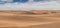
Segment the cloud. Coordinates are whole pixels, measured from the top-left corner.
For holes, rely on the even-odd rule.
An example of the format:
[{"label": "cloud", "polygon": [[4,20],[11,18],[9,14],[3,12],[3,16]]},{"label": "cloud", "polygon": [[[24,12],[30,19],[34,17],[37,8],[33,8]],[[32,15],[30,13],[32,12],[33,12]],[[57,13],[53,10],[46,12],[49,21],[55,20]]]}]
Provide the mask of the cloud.
[{"label": "cloud", "polygon": [[44,1],[46,2],[32,2],[32,0],[29,1],[31,2],[23,3],[17,3],[19,2],[11,3],[1,4],[0,7],[1,10],[60,10],[60,4],[59,0],[53,1],[51,0],[50,2]]}]

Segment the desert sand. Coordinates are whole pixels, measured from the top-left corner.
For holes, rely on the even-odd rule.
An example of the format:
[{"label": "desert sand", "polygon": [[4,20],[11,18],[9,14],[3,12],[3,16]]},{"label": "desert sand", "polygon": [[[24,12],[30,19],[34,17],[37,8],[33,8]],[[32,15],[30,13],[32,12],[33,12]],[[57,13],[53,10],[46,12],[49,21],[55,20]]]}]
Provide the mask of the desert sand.
[{"label": "desert sand", "polygon": [[9,10],[3,10],[5,11],[1,10],[0,13],[0,28],[60,28],[60,11],[58,10],[35,10],[27,11],[21,10],[17,11],[19,10],[15,11],[17,10],[13,11]]}]

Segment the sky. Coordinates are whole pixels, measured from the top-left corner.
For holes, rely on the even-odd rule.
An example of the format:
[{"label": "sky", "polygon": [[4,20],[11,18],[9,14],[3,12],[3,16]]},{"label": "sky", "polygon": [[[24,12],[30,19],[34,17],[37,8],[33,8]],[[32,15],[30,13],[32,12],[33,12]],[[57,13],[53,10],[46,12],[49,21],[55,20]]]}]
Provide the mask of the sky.
[{"label": "sky", "polygon": [[60,0],[0,0],[0,10],[60,10]]}]

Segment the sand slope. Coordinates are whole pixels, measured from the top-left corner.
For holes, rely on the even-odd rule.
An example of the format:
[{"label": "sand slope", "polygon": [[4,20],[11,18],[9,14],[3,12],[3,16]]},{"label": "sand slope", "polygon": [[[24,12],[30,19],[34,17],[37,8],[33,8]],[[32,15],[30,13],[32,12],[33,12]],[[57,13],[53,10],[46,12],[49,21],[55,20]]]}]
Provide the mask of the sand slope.
[{"label": "sand slope", "polygon": [[[15,11],[14,13],[10,12],[0,12],[0,28],[60,28],[60,16],[56,14],[57,15],[53,14],[47,14],[37,15],[25,14],[15,14]],[[16,13],[17,13],[17,12],[16,11]]]}]

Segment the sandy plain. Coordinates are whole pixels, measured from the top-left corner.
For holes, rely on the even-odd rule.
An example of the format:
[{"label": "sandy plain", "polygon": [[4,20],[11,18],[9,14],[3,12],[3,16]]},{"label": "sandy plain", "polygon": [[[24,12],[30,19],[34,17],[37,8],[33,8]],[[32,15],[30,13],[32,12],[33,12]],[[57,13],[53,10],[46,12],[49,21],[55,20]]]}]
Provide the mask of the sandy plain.
[{"label": "sandy plain", "polygon": [[0,11],[0,28],[60,28],[60,11],[58,10],[36,10],[27,11],[19,10],[21,11],[16,10],[18,11],[5,10],[4,11]]}]

